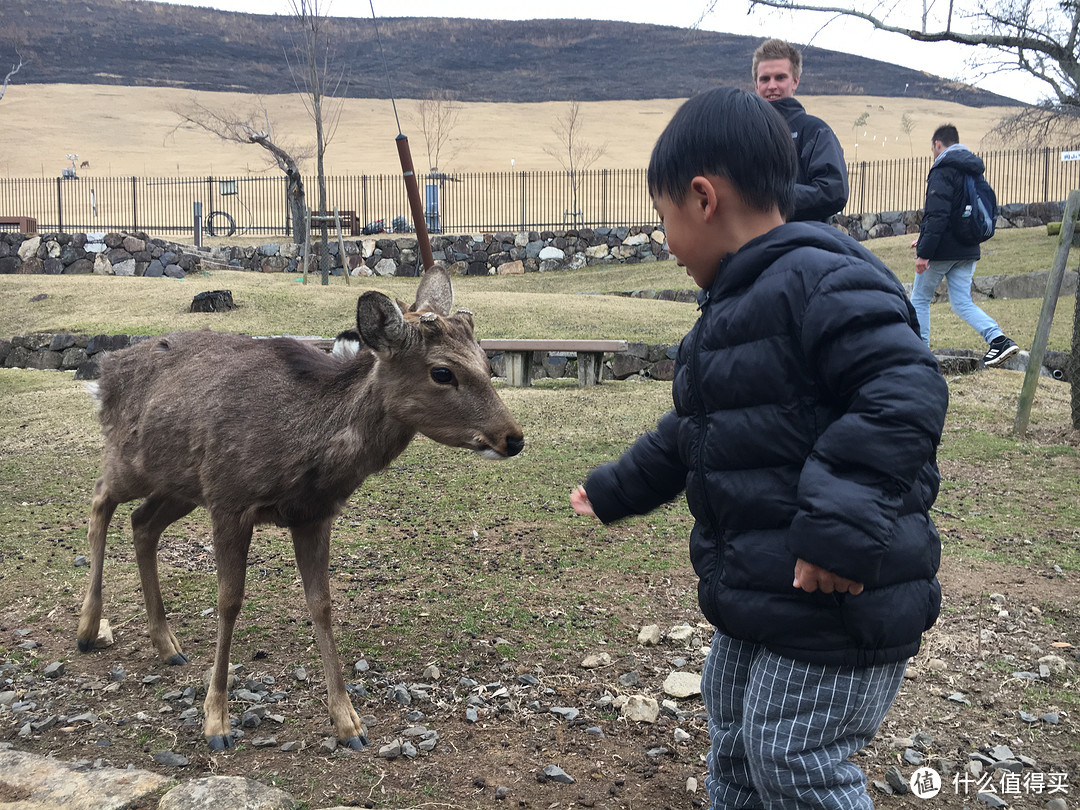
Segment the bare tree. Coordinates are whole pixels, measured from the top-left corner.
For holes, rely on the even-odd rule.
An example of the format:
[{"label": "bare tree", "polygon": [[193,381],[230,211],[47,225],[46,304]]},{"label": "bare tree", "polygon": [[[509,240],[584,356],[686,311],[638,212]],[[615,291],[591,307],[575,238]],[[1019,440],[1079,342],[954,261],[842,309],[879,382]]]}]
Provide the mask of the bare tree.
[{"label": "bare tree", "polygon": [[909,153],[912,158],[913,156],[913,146],[911,136],[915,126],[915,120],[906,112],[902,114],[900,125],[902,130],[906,135],[909,142]]},{"label": "bare tree", "polygon": [[457,124],[461,109],[460,105],[452,96],[449,91],[444,90],[440,91],[436,90],[429,93],[427,97],[416,102],[416,110],[413,118],[415,124],[424,137],[430,173],[435,173],[442,164],[441,158],[445,154],[448,160],[451,156],[448,147],[452,133]]},{"label": "bare tree", "polygon": [[2,85],[0,85],[0,99],[2,99],[5,94],[10,81],[13,76],[18,73],[23,66],[23,60],[17,48],[16,47],[15,52],[17,63],[12,65],[11,69],[6,74]]},{"label": "bare tree", "polygon": [[859,128],[865,126],[869,118],[869,113],[863,111],[853,122],[852,127],[855,146],[855,159],[858,160],[858,154],[859,136],[858,132]]},{"label": "bare tree", "polygon": [[271,134],[270,119],[264,106],[244,112],[214,110],[193,100],[185,105],[172,108],[172,112],[181,119],[176,128],[188,124],[229,142],[245,144],[256,144],[267,151],[268,165],[277,166],[286,176],[288,201],[293,230],[293,241],[297,244],[304,244],[308,237],[306,229],[306,195],[298,163],[310,155],[306,152],[275,140]]},{"label": "bare tree", "polygon": [[[1075,0],[972,0],[961,7],[962,0],[952,1],[935,13],[933,1],[924,0],[918,29],[901,24],[903,4],[882,4],[876,0],[848,0],[847,5],[834,5],[814,0],[748,0],[750,10],[760,7],[795,12],[816,12],[831,16],[825,25],[840,17],[863,20],[878,30],[898,34],[920,42],[950,42],[973,47],[973,63],[986,74],[1008,71],[1020,71],[1041,82],[1048,94],[1043,101],[1006,120],[1000,132],[1004,138],[1066,136],[1080,134],[1080,4]],[[709,0],[702,18],[712,12],[719,0]]]},{"label": "bare tree", "polygon": [[[324,159],[326,150],[333,138],[339,122],[347,84],[344,67],[337,64],[332,45],[328,15],[330,0],[290,0],[293,13],[293,50],[285,54],[295,87],[315,125],[316,134],[315,145],[319,216],[328,217]],[[321,221],[321,247],[319,261],[323,285],[329,284],[329,257],[327,219]]]},{"label": "bare tree", "polygon": [[579,203],[579,175],[590,167],[606,153],[606,144],[597,146],[585,140],[582,133],[583,123],[580,105],[577,100],[571,100],[564,112],[558,115],[552,129],[559,141],[559,147],[545,147],[544,151],[556,159],[566,172],[570,180],[572,197],[572,211],[565,212],[576,220],[582,214]]}]

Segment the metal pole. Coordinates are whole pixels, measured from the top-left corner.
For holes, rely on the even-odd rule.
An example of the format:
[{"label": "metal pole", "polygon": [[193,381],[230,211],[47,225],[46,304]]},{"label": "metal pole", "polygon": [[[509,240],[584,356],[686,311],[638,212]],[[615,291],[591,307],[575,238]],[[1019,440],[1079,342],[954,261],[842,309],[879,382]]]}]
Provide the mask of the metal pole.
[{"label": "metal pole", "polygon": [[1071,246],[1080,204],[1080,190],[1072,190],[1066,202],[1056,256],[1048,279],[1042,307],[1019,400],[1016,418],[1014,423],[1013,434],[1022,437],[1026,432],[1046,348],[1053,317]]},{"label": "metal pole", "polygon": [[194,243],[197,248],[203,248],[203,230],[202,201],[193,201],[193,223]]}]

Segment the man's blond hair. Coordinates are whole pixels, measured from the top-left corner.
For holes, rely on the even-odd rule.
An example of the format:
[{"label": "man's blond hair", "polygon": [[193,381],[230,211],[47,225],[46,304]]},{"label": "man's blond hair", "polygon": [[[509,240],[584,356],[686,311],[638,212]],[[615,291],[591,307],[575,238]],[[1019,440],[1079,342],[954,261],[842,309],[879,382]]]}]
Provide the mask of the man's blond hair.
[{"label": "man's blond hair", "polygon": [[759,62],[785,59],[790,61],[792,77],[797,83],[801,77],[802,56],[801,52],[788,42],[777,39],[770,39],[763,42],[754,52],[752,66],[752,78],[756,85]]}]

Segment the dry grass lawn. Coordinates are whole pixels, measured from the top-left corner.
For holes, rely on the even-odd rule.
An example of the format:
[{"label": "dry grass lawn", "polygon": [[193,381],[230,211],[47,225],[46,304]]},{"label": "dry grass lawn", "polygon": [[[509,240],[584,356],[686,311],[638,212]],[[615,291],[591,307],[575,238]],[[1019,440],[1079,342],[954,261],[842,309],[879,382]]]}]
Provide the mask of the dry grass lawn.
[{"label": "dry grass lawn", "polygon": [[[179,127],[175,110],[193,102],[218,110],[248,110],[266,104],[278,138],[285,143],[310,142],[313,126],[297,94],[263,97],[234,93],[196,93],[177,89],[88,85],[40,85],[15,83],[9,87],[0,107],[0,177],[58,176],[71,152],[90,165],[79,172],[84,176],[246,175],[267,170],[261,148],[226,143],[197,129]],[[825,119],[835,130],[849,159],[905,158],[926,153],[931,132],[941,123],[954,122],[968,146],[987,149],[997,146],[989,136],[1007,108],[970,108],[954,103],[904,98],[801,96],[808,111]],[[557,170],[560,164],[544,150],[560,147],[552,127],[565,102],[526,104],[465,103],[440,166],[443,170],[477,172],[516,170]],[[583,136],[590,144],[606,144],[606,152],[594,168],[644,168],[654,141],[682,100],[660,99],[641,101],[582,102]],[[327,153],[327,174],[400,173],[394,139],[398,132],[389,100],[349,99],[344,102],[340,125]],[[427,168],[423,135],[414,123],[416,101],[398,100],[402,130],[409,135],[417,168]],[[900,123],[905,114],[914,125],[909,141]],[[867,123],[856,131],[852,124],[865,111]]]}]

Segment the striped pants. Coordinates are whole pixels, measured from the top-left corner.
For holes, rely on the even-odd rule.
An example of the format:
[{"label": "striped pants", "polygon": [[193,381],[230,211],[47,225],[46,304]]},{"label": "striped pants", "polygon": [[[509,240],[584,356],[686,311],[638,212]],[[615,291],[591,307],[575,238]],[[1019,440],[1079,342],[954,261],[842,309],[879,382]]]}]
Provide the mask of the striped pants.
[{"label": "striped pants", "polygon": [[866,791],[866,775],[848,758],[871,741],[900,688],[907,661],[865,668],[813,665],[779,656],[758,645],[734,640],[716,631],[704,666],[701,681],[711,741],[706,787],[714,810],[827,808],[831,810],[871,810],[874,804]]}]

